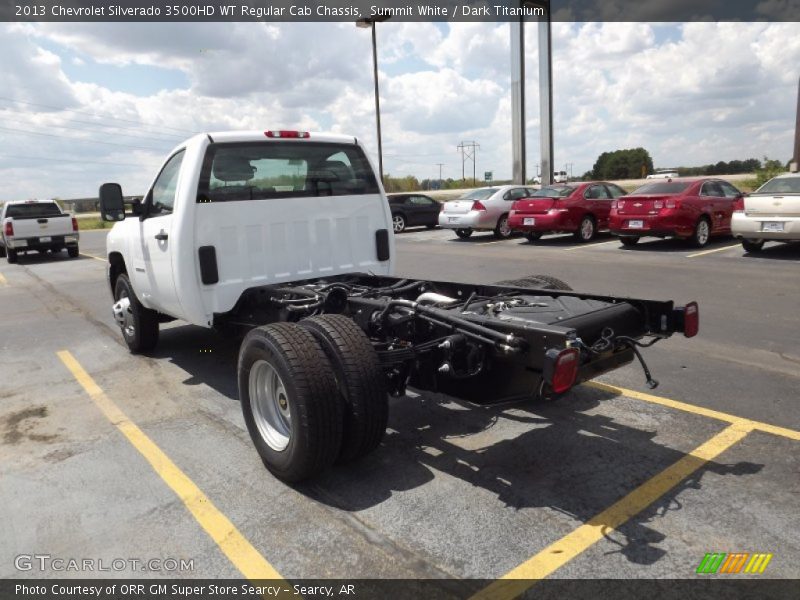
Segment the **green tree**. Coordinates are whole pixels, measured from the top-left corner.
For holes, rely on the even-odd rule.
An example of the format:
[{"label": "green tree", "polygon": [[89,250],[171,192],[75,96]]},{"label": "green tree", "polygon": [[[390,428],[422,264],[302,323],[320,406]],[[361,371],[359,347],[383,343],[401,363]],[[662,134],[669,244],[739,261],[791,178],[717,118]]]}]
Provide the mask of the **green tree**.
[{"label": "green tree", "polygon": [[634,179],[642,177],[643,174],[653,173],[653,162],[649,153],[646,149],[639,147],[638,148],[617,150],[610,152],[605,152],[600,155],[594,165],[591,174],[594,179]]}]

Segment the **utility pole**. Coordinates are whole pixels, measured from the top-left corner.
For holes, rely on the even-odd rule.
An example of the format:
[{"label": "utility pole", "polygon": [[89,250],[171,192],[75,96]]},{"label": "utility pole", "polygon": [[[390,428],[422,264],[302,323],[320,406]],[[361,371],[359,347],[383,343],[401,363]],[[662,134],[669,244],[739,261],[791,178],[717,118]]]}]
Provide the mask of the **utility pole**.
[{"label": "utility pole", "polygon": [[475,158],[477,149],[480,147],[474,140],[469,142],[462,141],[456,148],[461,151],[462,157],[462,181],[465,181],[465,164],[467,160],[471,160],[473,165],[473,186],[476,181],[476,163]]},{"label": "utility pole", "polygon": [[439,168],[439,189],[443,188],[442,187],[442,168],[444,165],[444,163],[435,163]]},{"label": "utility pole", "polygon": [[800,171],[800,79],[798,82],[798,93],[797,110],[796,123],[793,158],[790,164],[790,172],[796,172]]}]

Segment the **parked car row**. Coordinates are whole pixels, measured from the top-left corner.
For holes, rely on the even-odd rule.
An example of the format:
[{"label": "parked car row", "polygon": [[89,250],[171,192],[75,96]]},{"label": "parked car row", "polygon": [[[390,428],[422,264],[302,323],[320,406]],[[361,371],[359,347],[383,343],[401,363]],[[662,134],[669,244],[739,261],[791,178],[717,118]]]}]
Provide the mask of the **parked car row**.
[{"label": "parked car row", "polygon": [[502,239],[521,232],[532,242],[547,233],[572,233],[580,243],[591,241],[599,231],[608,231],[619,238],[623,245],[632,247],[645,237],[680,238],[699,248],[706,246],[714,236],[732,235],[741,240],[746,251],[759,251],[766,240],[800,241],[800,174],[785,174],[768,182],[751,194],[744,194],[728,181],[712,178],[650,181],[629,194],[615,184],[603,181],[582,182],[547,186],[537,189],[516,185],[494,186],[472,190],[457,200],[445,202],[438,214],[438,224],[443,228],[452,229],[459,238],[469,238],[474,231],[493,231],[495,236]]}]

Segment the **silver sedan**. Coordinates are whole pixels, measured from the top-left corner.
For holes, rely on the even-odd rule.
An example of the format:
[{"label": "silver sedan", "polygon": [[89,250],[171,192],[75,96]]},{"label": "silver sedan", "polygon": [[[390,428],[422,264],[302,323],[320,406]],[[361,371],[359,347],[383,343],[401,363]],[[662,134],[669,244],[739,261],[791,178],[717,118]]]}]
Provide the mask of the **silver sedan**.
[{"label": "silver sedan", "polygon": [[453,229],[459,238],[469,238],[475,230],[493,231],[496,238],[502,239],[510,237],[513,233],[508,223],[508,214],[514,201],[531,196],[535,190],[531,188],[517,185],[500,186],[480,188],[472,190],[457,200],[445,202],[439,216],[439,225],[443,228]]}]

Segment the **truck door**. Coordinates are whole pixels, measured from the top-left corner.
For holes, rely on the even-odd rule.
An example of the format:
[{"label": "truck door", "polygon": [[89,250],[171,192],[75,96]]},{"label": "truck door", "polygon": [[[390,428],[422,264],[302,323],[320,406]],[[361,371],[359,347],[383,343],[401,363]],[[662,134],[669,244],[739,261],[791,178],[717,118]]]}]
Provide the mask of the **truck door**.
[{"label": "truck door", "polygon": [[141,270],[137,265],[137,280],[143,285],[136,291],[142,295],[146,305],[165,314],[180,314],[178,299],[172,271],[173,245],[169,238],[172,228],[173,214],[180,171],[185,152],[181,149],[167,161],[155,181],[145,201],[146,218],[139,223],[140,231]]}]

